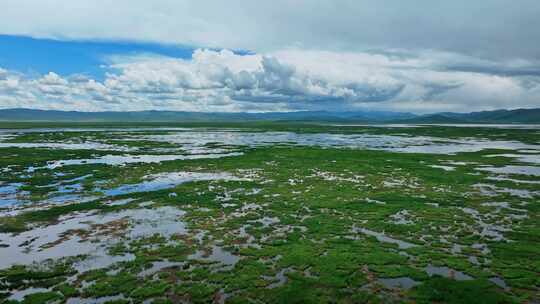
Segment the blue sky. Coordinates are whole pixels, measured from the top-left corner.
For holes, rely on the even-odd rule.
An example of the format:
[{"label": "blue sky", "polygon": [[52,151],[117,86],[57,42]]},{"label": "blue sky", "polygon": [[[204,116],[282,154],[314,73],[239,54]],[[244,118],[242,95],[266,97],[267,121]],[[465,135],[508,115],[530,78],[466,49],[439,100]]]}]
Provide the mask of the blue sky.
[{"label": "blue sky", "polygon": [[51,71],[63,76],[68,76],[74,74],[83,74],[103,81],[106,70],[105,66],[108,62],[108,57],[112,55],[133,55],[149,53],[159,55],[187,59],[191,58],[194,49],[186,46],[178,46],[155,43],[144,43],[128,41],[67,41],[48,39],[38,39],[22,36],[0,35],[0,67],[11,70],[29,74],[46,74]]},{"label": "blue sky", "polygon": [[0,12],[0,108],[24,107],[29,108],[94,111],[115,110],[247,111],[350,110],[383,110],[425,113],[444,111],[466,112],[484,110],[540,107],[540,3],[536,0],[521,0],[518,6],[504,0],[452,1],[417,0],[413,3],[390,0],[344,0],[328,1],[306,0],[243,1],[177,0],[92,0],[4,0]]}]

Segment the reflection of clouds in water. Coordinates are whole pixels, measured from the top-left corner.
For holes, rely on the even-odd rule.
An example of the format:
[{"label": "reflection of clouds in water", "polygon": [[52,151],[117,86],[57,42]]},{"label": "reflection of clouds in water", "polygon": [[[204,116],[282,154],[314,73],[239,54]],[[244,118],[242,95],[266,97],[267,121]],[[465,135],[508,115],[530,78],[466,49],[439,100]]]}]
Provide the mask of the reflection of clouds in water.
[{"label": "reflection of clouds in water", "polygon": [[[502,157],[513,158],[520,162],[535,164],[540,164],[540,155],[538,154],[530,154],[532,150],[523,150],[517,152],[526,153],[524,154],[509,154],[511,153],[503,154],[499,154],[487,155],[484,157]],[[535,151],[536,153],[540,152],[540,151]]]},{"label": "reflection of clouds in water", "polygon": [[335,147],[344,148],[383,150],[389,151],[412,153],[452,154],[462,152],[476,152],[485,149],[540,149],[540,145],[530,145],[515,141],[487,140],[475,138],[453,139],[418,136],[412,137],[408,136],[351,134],[311,133],[277,132],[242,132],[220,131],[186,131],[163,135],[131,135],[132,140],[148,140],[179,144],[187,151],[200,148],[213,143],[225,145],[256,147],[277,144],[287,144],[303,146],[319,146],[325,148]]},{"label": "reflection of clouds in water", "polygon": [[523,175],[536,176],[540,176],[540,167],[530,166],[522,166],[506,165],[508,166],[498,167],[483,167],[477,168],[477,170],[484,171],[492,173],[501,174],[510,174]]},{"label": "reflection of clouds in water", "polygon": [[[185,212],[173,207],[161,207],[153,209],[131,209],[103,214],[89,212],[76,214],[60,218],[57,224],[42,226],[14,235],[10,233],[0,233],[0,243],[9,245],[9,247],[0,248],[0,270],[14,264],[30,264],[47,260],[80,255],[89,255],[89,262],[81,261],[81,269],[88,270],[89,267],[105,267],[119,260],[124,260],[131,256],[119,257],[110,256],[107,252],[109,247],[126,239],[132,239],[150,236],[157,234],[167,237],[177,234],[187,234],[186,224],[180,220]],[[124,221],[128,226],[119,229],[123,231],[113,231],[119,221]]]},{"label": "reflection of clouds in water", "polygon": [[[306,146],[318,146],[328,148],[332,147],[382,150],[399,152],[414,153],[451,154],[462,152],[476,152],[485,149],[500,149],[529,150],[536,151],[540,150],[540,145],[530,145],[515,141],[489,140],[474,138],[449,139],[424,136],[413,136],[357,134],[312,133],[276,132],[246,132],[235,129],[199,129],[177,128],[146,128],[142,129],[74,129],[68,131],[91,132],[106,132],[109,137],[103,140],[118,140],[133,141],[146,140],[176,144],[182,149],[182,153],[187,155],[221,153],[230,152],[233,148],[221,147],[209,147],[211,144],[254,147],[265,146],[275,144],[286,144]],[[56,142],[11,143],[0,140],[0,147],[52,148],[59,149],[80,149],[122,151],[128,152],[137,150],[137,148],[128,147],[92,141],[87,141],[83,143]],[[159,162],[158,156],[143,156],[140,161],[136,161],[133,156],[106,156],[99,160],[95,160],[94,163],[104,163],[117,164],[135,162]],[[175,152],[173,155],[161,155],[163,160],[182,159]],[[22,132],[51,132],[55,129],[30,129]],[[7,139],[14,135],[4,130],[1,139]],[[147,135],[153,131],[159,132],[166,131],[170,133],[162,135],[155,134]],[[146,134],[133,134],[138,131],[144,131]],[[161,152],[160,148],[155,148],[154,152]],[[530,159],[538,156],[522,156]],[[58,133],[66,130],[57,128]],[[154,157],[155,160],[148,159]]]},{"label": "reflection of clouds in water", "polygon": [[55,169],[59,167],[73,165],[103,164],[112,165],[122,165],[134,163],[158,163],[163,161],[182,160],[207,159],[212,159],[224,157],[238,156],[243,154],[239,152],[230,152],[232,153],[210,154],[178,155],[107,155],[91,159],[80,159],[60,160],[51,162],[45,167],[49,169]]},{"label": "reflection of clouds in water", "polygon": [[18,143],[0,142],[0,148],[8,148],[12,147],[21,148],[44,148],[55,149],[78,150],[90,150],[113,151],[131,151],[135,149],[133,149],[122,146],[116,145],[112,145],[94,142],[76,143],[61,143],[47,142],[25,143]]},{"label": "reflection of clouds in water", "polygon": [[111,196],[131,193],[161,190],[171,188],[184,183],[198,181],[226,180],[227,181],[247,181],[250,179],[240,178],[226,172],[209,173],[189,172],[171,172],[167,173],[157,174],[144,177],[146,180],[140,183],[124,185],[117,188],[104,191],[106,195]]}]

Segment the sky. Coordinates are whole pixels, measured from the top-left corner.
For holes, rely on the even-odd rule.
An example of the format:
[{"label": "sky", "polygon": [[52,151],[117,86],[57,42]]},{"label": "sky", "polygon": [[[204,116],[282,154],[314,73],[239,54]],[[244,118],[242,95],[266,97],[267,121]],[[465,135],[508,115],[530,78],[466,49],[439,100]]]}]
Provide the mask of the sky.
[{"label": "sky", "polygon": [[26,108],[89,111],[171,110],[217,112],[318,111],[392,111],[417,113],[464,112],[499,109],[540,108],[540,0],[462,0],[444,1],[422,0],[409,1],[395,0],[271,0],[246,1],[236,0],[156,0],[152,1],[130,0],[3,0],[0,12],[0,108]]}]

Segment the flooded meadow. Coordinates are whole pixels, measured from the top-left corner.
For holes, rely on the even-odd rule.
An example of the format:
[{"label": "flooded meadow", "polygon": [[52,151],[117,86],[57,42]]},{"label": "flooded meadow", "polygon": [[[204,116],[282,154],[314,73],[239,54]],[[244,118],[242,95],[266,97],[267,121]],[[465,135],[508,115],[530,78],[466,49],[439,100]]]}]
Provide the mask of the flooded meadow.
[{"label": "flooded meadow", "polygon": [[396,125],[238,124],[234,125],[160,126],[38,126],[0,129],[0,303],[290,303],[321,302],[346,303],[445,302],[467,298],[486,303],[540,302],[540,128],[523,125],[472,126]]}]

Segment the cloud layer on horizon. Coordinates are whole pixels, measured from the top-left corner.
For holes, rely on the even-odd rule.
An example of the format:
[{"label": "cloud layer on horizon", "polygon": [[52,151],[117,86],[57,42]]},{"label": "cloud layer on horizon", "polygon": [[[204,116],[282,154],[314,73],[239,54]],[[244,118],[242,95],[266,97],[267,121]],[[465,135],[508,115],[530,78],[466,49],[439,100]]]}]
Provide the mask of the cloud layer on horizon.
[{"label": "cloud layer on horizon", "polygon": [[[28,53],[24,60],[37,66],[40,60],[52,64],[42,64],[38,74],[30,64],[10,64],[8,44],[4,49],[7,58],[0,58],[0,107],[26,107],[50,109],[101,111],[106,110],[267,111],[324,110],[332,111],[361,109],[421,112],[490,110],[501,108],[540,107],[540,1],[525,0],[512,4],[505,0],[449,1],[338,0],[334,1],[302,0],[247,1],[235,0],[160,0],[150,1],[128,0],[79,0],[4,0],[0,14],[0,37],[49,38],[57,39],[63,43],[42,43],[43,47],[29,50],[25,45],[12,47],[11,54]],[[94,50],[125,50],[95,55]],[[54,50],[67,50],[56,56],[46,56]],[[83,59],[87,66],[77,65],[77,58]],[[58,69],[47,69],[56,61]],[[24,66],[30,71],[13,70]]]},{"label": "cloud layer on horizon", "polygon": [[103,82],[81,75],[61,76],[53,72],[34,77],[0,68],[0,105],[4,108],[20,107],[85,111],[124,110],[239,111],[356,110],[360,109],[406,111],[421,113],[443,111],[466,111],[539,106],[540,96],[540,69],[535,63],[522,60],[492,61],[453,53],[428,51],[409,53],[403,51],[361,52],[310,51],[294,48],[262,54],[240,55],[227,50],[197,49],[189,60],[155,55],[112,56],[108,59],[107,72]]}]

